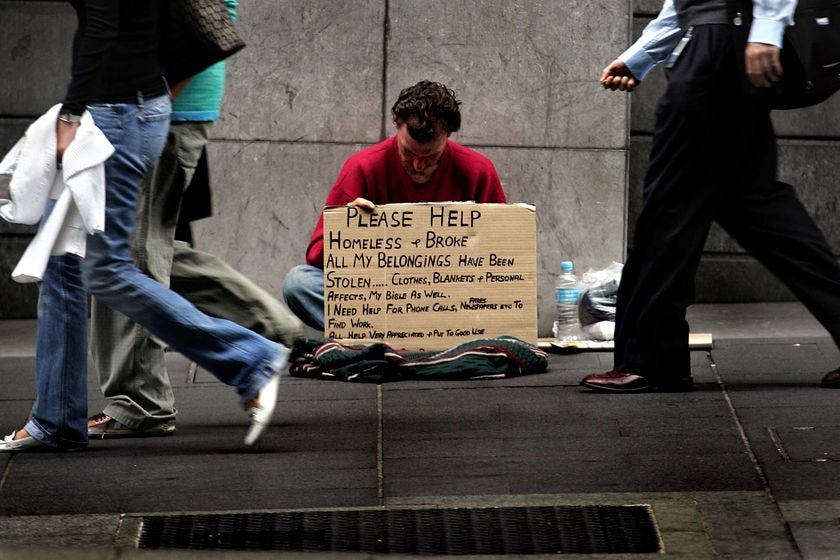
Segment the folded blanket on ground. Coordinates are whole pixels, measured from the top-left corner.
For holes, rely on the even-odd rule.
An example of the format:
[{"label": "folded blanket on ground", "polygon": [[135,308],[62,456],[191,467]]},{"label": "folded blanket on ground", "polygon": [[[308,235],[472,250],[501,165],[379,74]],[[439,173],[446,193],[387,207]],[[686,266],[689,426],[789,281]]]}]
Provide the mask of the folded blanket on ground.
[{"label": "folded blanket on ground", "polygon": [[297,345],[294,350],[290,368],[291,375],[302,377],[331,378],[348,381],[377,383],[413,379],[446,380],[461,380],[512,377],[526,374],[539,373],[547,370],[547,354],[535,346],[514,337],[503,336],[495,338],[476,339],[439,352],[399,352],[383,342],[360,345],[346,345],[332,340],[308,339]]}]

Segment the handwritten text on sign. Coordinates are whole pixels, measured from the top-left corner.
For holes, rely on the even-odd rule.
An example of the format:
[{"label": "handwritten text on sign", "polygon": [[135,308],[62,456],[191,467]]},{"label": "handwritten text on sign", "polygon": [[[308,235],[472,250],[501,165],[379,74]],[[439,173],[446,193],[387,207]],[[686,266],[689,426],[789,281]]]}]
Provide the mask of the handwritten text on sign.
[{"label": "handwritten text on sign", "polygon": [[471,339],[509,335],[536,343],[536,243],[534,206],[518,204],[453,203],[383,204],[371,212],[354,207],[330,207],[324,211],[325,291],[325,336],[341,340],[383,340],[399,348],[435,350],[445,348]]}]

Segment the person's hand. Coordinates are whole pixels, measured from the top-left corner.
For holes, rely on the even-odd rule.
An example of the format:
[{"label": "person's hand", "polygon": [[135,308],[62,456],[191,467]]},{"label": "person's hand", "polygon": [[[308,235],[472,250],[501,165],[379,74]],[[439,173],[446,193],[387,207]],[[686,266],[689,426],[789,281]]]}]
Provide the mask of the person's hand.
[{"label": "person's hand", "polygon": [[783,72],[781,64],[780,53],[781,49],[773,45],[751,42],[746,45],[745,56],[746,73],[752,84],[757,87],[767,88],[770,87],[781,78]]},{"label": "person's hand", "polygon": [[66,149],[73,140],[80,124],[74,123],[70,123],[60,120],[56,120],[56,159],[59,164],[62,160],[63,154]]},{"label": "person's hand", "polygon": [[365,210],[369,211],[373,211],[375,208],[375,204],[367,199],[360,197],[358,197],[346,205],[351,206],[359,207]]},{"label": "person's hand", "polygon": [[606,89],[632,92],[639,83],[624,63],[620,60],[616,59],[603,69],[600,79],[601,85]]}]

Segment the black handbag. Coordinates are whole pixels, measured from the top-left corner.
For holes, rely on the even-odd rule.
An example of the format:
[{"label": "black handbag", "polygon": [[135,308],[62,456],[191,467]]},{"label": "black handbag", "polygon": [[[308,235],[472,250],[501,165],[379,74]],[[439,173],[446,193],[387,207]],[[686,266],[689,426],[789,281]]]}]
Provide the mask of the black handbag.
[{"label": "black handbag", "polygon": [[246,43],[238,35],[223,0],[170,0],[164,4],[168,6],[168,13],[164,15],[166,23],[162,40],[160,61],[168,82],[173,85],[183,81],[244,48]]},{"label": "black handbag", "polygon": [[840,88],[840,0],[799,0],[794,17],[795,24],[786,28],[781,56],[783,75],[776,87],[771,99],[772,107],[778,109],[792,109],[811,106],[824,101]]}]

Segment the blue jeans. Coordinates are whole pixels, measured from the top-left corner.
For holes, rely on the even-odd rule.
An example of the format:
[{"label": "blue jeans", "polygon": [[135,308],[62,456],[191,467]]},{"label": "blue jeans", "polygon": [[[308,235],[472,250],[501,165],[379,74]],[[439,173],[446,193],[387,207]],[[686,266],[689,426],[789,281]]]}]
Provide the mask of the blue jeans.
[{"label": "blue jeans", "polygon": [[106,193],[106,225],[104,233],[88,236],[85,259],[69,255],[51,258],[40,287],[36,355],[36,379],[37,397],[26,430],[33,438],[49,446],[60,448],[76,448],[87,446],[87,306],[86,289],[101,302],[133,319],[173,348],[212,373],[223,382],[235,387],[243,402],[253,398],[275,372],[285,366],[286,348],[232,322],[207,316],[179,295],[139,271],[134,264],[129,240],[136,214],[136,204],[140,183],[161,152],[169,125],[170,101],[167,95],[133,104],[95,104],[88,107],[96,124],[116,149],[105,165]]},{"label": "blue jeans", "polygon": [[287,273],[282,286],[283,296],[288,307],[305,323],[316,330],[323,331],[324,327],[324,273],[322,269],[307,264],[294,267]]},{"label": "blue jeans", "polygon": [[[192,178],[208,139],[212,122],[172,122],[160,159],[141,183],[134,228],[131,241],[136,264],[140,270],[180,294],[206,314],[231,320],[274,341],[290,346],[302,335],[302,324],[283,304],[216,256],[196,250],[185,243],[174,240],[184,192]],[[101,412],[133,429],[154,430],[176,419],[175,398],[167,371],[163,343],[127,317],[100,303],[94,298],[91,309],[91,353],[107,403]]]}]

